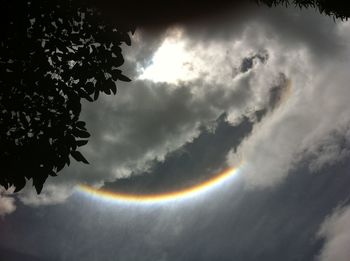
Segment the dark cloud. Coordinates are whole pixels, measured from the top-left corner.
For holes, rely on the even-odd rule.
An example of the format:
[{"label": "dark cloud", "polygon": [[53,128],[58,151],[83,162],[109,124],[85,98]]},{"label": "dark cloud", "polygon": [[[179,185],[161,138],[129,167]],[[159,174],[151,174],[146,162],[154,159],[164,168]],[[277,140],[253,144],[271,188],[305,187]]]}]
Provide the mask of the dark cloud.
[{"label": "dark cloud", "polygon": [[219,1],[207,0],[202,1],[192,0],[172,0],[168,1],[150,0],[146,2],[134,1],[121,1],[101,0],[99,1],[95,1],[97,6],[103,10],[104,14],[112,20],[119,22],[119,23],[132,24],[151,30],[160,30],[165,28],[174,24],[186,24],[195,21],[207,19],[212,17],[216,17],[223,13],[228,9],[233,10],[237,13],[241,12],[245,6],[252,3],[249,1],[243,0],[235,1],[223,0]]},{"label": "dark cloud", "polygon": [[243,138],[250,134],[253,124],[248,118],[243,118],[239,124],[233,126],[226,121],[226,114],[222,114],[216,122],[215,130],[208,130],[204,128],[200,135],[192,141],[186,144],[179,149],[167,155],[164,161],[160,162],[155,162],[151,168],[145,173],[141,173],[136,176],[132,175],[130,178],[120,179],[114,182],[105,184],[104,188],[111,191],[128,192],[136,193],[140,194],[145,193],[156,193],[174,191],[183,188],[189,187],[204,181],[215,175],[226,167],[225,162],[227,153],[233,148],[237,148]]}]

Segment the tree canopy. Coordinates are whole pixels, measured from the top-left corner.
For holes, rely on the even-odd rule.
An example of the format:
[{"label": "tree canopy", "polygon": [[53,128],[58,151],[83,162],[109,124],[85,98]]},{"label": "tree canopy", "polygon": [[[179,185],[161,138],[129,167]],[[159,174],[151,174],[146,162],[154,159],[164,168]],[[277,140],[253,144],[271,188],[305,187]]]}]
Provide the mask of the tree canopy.
[{"label": "tree canopy", "polygon": [[92,102],[98,98],[100,93],[115,94],[117,90],[116,84],[117,80],[130,81],[118,68],[124,61],[120,47],[122,43],[131,44],[129,33],[134,31],[134,26],[125,27],[108,21],[95,7],[87,2],[67,0],[21,1],[14,0],[3,3],[0,13],[0,30],[1,35],[0,46],[0,161],[1,167],[0,184],[6,188],[14,186],[16,192],[23,188],[27,180],[32,179],[38,194],[42,190],[43,184],[49,175],[54,176],[66,165],[70,165],[70,156],[78,161],[89,163],[79,151],[78,147],[85,145],[88,141],[89,134],[83,121],[79,120],[82,99]]},{"label": "tree canopy", "polygon": [[322,14],[330,16],[334,18],[338,18],[342,20],[347,20],[350,16],[350,7],[343,2],[345,1],[339,0],[253,0],[258,3],[262,3],[270,7],[275,6],[285,6],[287,7],[292,5],[301,8],[314,8],[318,10]]}]

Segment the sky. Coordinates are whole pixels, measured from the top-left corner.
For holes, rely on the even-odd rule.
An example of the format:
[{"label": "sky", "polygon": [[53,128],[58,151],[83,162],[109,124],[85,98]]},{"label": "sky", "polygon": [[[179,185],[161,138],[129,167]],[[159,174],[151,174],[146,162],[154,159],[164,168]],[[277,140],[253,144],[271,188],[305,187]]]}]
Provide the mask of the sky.
[{"label": "sky", "polygon": [[203,17],[184,23],[171,24],[154,30],[139,28],[132,37],[132,47],[123,46],[125,62],[122,70],[133,82],[119,84],[117,96],[101,96],[97,102],[83,104],[82,116],[92,136],[82,151],[91,164],[85,165],[74,162],[63,170],[58,177],[48,179],[41,194],[37,195],[30,183],[21,193],[13,194],[9,191],[0,190],[0,260],[223,260],[289,260],[346,261],[350,259],[350,108],[349,103],[350,23],[319,14],[316,10],[278,7],[272,8],[252,5],[240,14],[230,9],[215,16]]}]

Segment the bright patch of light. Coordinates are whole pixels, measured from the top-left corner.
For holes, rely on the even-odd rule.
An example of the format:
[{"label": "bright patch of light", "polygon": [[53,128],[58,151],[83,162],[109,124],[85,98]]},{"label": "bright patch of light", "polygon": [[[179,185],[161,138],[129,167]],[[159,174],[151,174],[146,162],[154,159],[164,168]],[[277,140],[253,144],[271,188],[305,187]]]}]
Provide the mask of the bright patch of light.
[{"label": "bright patch of light", "polygon": [[181,81],[187,81],[196,77],[196,74],[194,70],[194,58],[192,54],[186,49],[186,43],[182,37],[182,33],[179,29],[173,30],[165,39],[162,44],[153,56],[151,64],[148,67],[141,69],[141,74],[138,79],[146,79],[157,82],[177,83]]}]

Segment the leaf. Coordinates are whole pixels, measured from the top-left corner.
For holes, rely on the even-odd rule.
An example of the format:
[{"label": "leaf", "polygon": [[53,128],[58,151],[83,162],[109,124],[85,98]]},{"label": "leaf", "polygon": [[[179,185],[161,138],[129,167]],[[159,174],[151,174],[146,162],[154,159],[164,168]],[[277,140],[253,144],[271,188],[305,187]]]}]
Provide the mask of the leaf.
[{"label": "leaf", "polygon": [[116,84],[115,83],[112,87],[111,85],[111,90],[115,96],[115,93],[116,95],[117,89]]},{"label": "leaf", "polygon": [[89,95],[90,95],[94,92],[95,88],[93,83],[91,82],[87,82],[84,87],[84,88]]},{"label": "leaf", "polygon": [[109,88],[105,88],[107,89],[104,89],[105,94],[110,95],[111,93],[111,92]]},{"label": "leaf", "polygon": [[40,183],[39,182],[34,184],[33,184],[36,190],[37,194],[40,194],[42,190],[44,182],[44,181]]},{"label": "leaf", "polygon": [[92,97],[86,93],[81,93],[82,97],[89,101],[89,102],[93,102],[94,101]]},{"label": "leaf", "polygon": [[75,137],[74,136],[70,134],[71,135],[66,136],[67,141],[66,141],[68,146],[73,150],[75,150],[77,146],[76,143]]},{"label": "leaf", "polygon": [[79,162],[83,162],[87,164],[89,164],[89,163],[79,151],[72,151],[71,154],[74,159]]},{"label": "leaf", "polygon": [[94,95],[94,100],[96,101],[98,99],[99,95],[99,90],[96,89]]},{"label": "leaf", "polygon": [[48,176],[49,175],[44,172],[46,170],[39,170],[39,174],[38,172],[36,176],[33,176],[33,185],[35,188],[37,192],[37,194],[40,194],[43,188],[43,184],[44,184]]},{"label": "leaf", "polygon": [[68,156],[67,154],[66,159],[66,163],[68,167],[70,164],[69,154]]},{"label": "leaf", "polygon": [[65,161],[63,158],[60,158],[58,161],[56,168],[56,172],[57,172],[61,171],[64,167],[66,162]]},{"label": "leaf", "polygon": [[119,76],[119,74],[120,76],[122,71],[118,69],[113,69],[111,72],[112,78],[114,81],[118,80]]},{"label": "leaf", "polygon": [[57,173],[53,171],[52,171],[48,174],[51,176],[57,176]]},{"label": "leaf", "polygon": [[77,121],[76,124],[77,127],[81,129],[85,129],[86,123],[83,121]]},{"label": "leaf", "polygon": [[74,130],[73,128],[73,133],[75,137],[84,138],[89,138],[90,136],[90,135],[87,131],[83,130],[80,130],[75,128]]},{"label": "leaf", "polygon": [[114,81],[112,79],[108,79],[105,84],[105,93],[109,95],[112,90],[113,94],[116,94],[116,85]]},{"label": "leaf", "polygon": [[25,178],[23,177],[20,177],[16,178],[15,182],[14,186],[15,184],[15,188],[14,192],[17,192],[21,190],[25,185]]},{"label": "leaf", "polygon": [[132,80],[126,76],[122,74],[121,73],[118,77],[119,80],[126,82],[130,82]]},{"label": "leaf", "polygon": [[6,191],[9,187],[9,184],[6,182],[2,182],[4,181],[0,182],[0,186],[1,184],[5,189]]},{"label": "leaf", "polygon": [[78,147],[86,145],[88,142],[88,140],[77,140],[76,142]]},{"label": "leaf", "polygon": [[122,55],[121,54],[117,55],[113,53],[116,57],[112,57],[113,66],[117,67],[121,66],[124,62],[124,59]]},{"label": "leaf", "polygon": [[128,33],[123,33],[122,36],[122,40],[129,46],[131,46],[131,39]]}]

